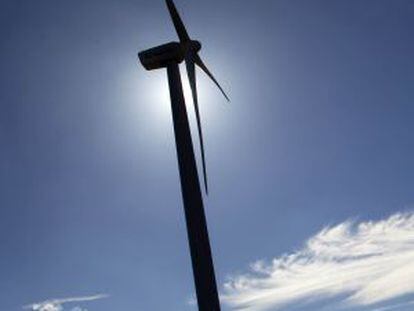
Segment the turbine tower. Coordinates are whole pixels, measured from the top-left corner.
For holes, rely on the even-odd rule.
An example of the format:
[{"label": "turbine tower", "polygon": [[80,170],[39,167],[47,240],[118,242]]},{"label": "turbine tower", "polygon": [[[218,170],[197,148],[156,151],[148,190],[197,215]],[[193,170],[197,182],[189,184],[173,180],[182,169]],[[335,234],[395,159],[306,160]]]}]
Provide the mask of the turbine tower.
[{"label": "turbine tower", "polygon": [[217,86],[228,101],[229,99],[215,78],[203,62],[198,54],[201,48],[201,43],[190,38],[172,0],[166,0],[167,5],[170,15],[179,38],[179,42],[172,42],[138,53],[140,61],[146,70],[153,70],[166,68],[168,78],[176,146],[185,216],[192,263],[197,300],[200,311],[220,311],[220,306],[210,245],[201,189],[188,119],[183,93],[179,65],[184,60],[191,88],[200,143],[204,185],[207,194],[208,188],[203,139],[198,102],[196,83],[196,65],[206,73]]}]

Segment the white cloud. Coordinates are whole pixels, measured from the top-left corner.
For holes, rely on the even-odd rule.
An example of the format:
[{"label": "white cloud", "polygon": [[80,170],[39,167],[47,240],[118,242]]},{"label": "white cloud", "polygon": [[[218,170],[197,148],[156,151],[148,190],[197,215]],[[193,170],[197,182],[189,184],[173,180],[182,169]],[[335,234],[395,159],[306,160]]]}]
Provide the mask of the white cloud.
[{"label": "white cloud", "polygon": [[293,303],[307,300],[316,301],[329,298],[340,297],[342,306],[367,306],[383,302],[409,294],[414,294],[414,212],[413,213],[396,214],[385,220],[354,223],[348,221],[333,227],[328,227],[309,239],[301,250],[274,259],[270,262],[259,261],[251,265],[251,271],[247,274],[231,277],[224,287],[225,293],[222,298],[226,303],[235,308],[249,310],[279,310],[289,306]]},{"label": "white cloud", "polygon": [[[68,303],[92,301],[109,297],[103,293],[98,295],[78,297],[74,297],[59,299],[50,299],[42,302],[36,303],[31,304],[23,307],[25,309],[36,311],[64,311],[63,305]],[[72,307],[71,311],[88,311],[77,306],[73,308]]]}]

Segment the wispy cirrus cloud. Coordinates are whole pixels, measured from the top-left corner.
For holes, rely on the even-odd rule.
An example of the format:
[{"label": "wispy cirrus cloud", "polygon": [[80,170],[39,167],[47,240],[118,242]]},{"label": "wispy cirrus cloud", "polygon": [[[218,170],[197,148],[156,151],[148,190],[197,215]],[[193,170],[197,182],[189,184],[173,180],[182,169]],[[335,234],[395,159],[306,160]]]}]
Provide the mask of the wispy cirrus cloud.
[{"label": "wispy cirrus cloud", "polygon": [[[105,294],[99,294],[97,295],[89,296],[75,297],[56,299],[49,299],[45,301],[24,306],[23,308],[34,311],[64,311],[63,305],[68,303],[81,302],[92,301],[101,299],[109,297]],[[77,306],[71,309],[73,311],[87,311],[78,306]]]},{"label": "wispy cirrus cloud", "polygon": [[229,305],[237,309],[248,310],[281,310],[287,308],[300,301],[321,301],[337,297],[341,308],[375,305],[386,302],[404,295],[414,294],[414,213],[400,213],[380,221],[370,221],[357,223],[348,221],[332,227],[325,228],[307,241],[303,248],[298,251],[274,259],[270,262],[258,261],[252,265],[248,273],[231,277],[224,287],[225,293],[222,299]]}]

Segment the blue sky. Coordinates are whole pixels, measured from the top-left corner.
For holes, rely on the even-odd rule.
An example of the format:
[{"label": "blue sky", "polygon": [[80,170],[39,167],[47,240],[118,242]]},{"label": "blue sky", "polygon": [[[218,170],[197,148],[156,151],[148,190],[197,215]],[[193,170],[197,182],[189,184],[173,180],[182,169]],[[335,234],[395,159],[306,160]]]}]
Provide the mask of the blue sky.
[{"label": "blue sky", "polygon": [[[137,63],[137,51],[177,39],[163,1],[30,1],[2,0],[0,7],[0,310],[15,311],[31,303],[53,299],[107,294],[108,298],[65,305],[67,311],[78,305],[89,310],[192,310],[193,283],[185,230],[165,73],[144,71]],[[413,256],[413,219],[410,213],[413,205],[414,111],[414,41],[414,2],[409,0],[321,1],[223,1],[175,0],[191,36],[203,43],[201,55],[231,97],[232,102],[228,105],[211,82],[199,72],[200,106],[204,131],[210,194],[205,202],[219,286],[224,294],[229,282],[247,274],[253,283],[258,277],[250,266],[261,260],[272,289],[284,288],[268,276],[280,268],[271,264],[271,260],[304,253],[317,263],[320,258],[306,247],[324,232],[335,233],[336,226],[348,226],[349,233],[334,235],[348,253],[350,244],[359,246],[362,227],[386,224],[384,234],[372,236],[387,249]],[[320,310],[321,304],[328,309],[371,310],[401,304],[396,310],[408,310],[404,303],[413,300],[413,288],[403,295],[399,291],[385,301],[364,306],[359,303],[344,306],[344,301],[367,284],[336,291],[330,298],[319,292],[312,292],[306,298],[294,296],[285,305],[277,306],[277,293],[270,296],[270,310]],[[244,297],[245,291],[233,287],[225,294],[235,298]],[[414,275],[414,268],[408,265],[405,276]],[[375,274],[362,274],[375,283]],[[237,306],[225,304],[223,310],[231,310]],[[401,217],[402,221],[395,224],[392,217]],[[190,110],[192,126],[195,118]]]}]

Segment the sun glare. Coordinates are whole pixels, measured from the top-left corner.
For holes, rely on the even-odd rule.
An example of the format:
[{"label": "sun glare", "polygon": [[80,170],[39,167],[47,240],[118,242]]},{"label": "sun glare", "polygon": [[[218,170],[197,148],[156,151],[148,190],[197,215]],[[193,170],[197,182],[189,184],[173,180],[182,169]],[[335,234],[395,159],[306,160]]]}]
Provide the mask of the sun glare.
[{"label": "sun glare", "polygon": [[[155,74],[149,76],[147,80],[146,87],[147,88],[146,93],[148,103],[154,115],[152,116],[159,122],[171,122],[170,96],[169,92],[167,76],[165,71],[154,72]],[[199,73],[197,84],[198,99],[201,117],[203,119],[210,119],[213,115],[216,109],[214,103],[211,102],[210,90],[206,87],[204,85],[206,81],[200,77]],[[181,77],[187,110],[190,120],[194,118],[194,110],[192,94],[188,79],[184,68],[181,68]],[[219,92],[217,95],[217,102],[220,98]]]},{"label": "sun glare", "polygon": [[[156,70],[149,72],[142,71],[138,74],[131,70],[120,78],[119,84],[122,91],[123,97],[127,96],[128,122],[125,126],[135,128],[139,127],[138,131],[146,137],[149,136],[153,138],[151,141],[155,144],[164,143],[167,138],[172,138],[168,135],[173,135],[172,128],[172,117],[170,97],[166,70]],[[209,137],[217,137],[223,126],[223,122],[226,118],[225,100],[215,86],[204,74],[201,70],[197,70],[197,88],[200,113],[204,137],[207,144]],[[181,77],[186,104],[187,111],[194,141],[198,141],[193,100],[185,66],[180,66]]]},{"label": "sun glare", "polygon": [[[170,97],[167,77],[165,72],[161,72],[161,75],[158,74],[156,79],[152,79],[151,87],[151,91],[153,99],[159,102],[165,102],[170,103]],[[187,78],[185,68],[184,71],[181,67],[181,77],[184,95],[187,103],[192,102],[192,94],[188,79]],[[203,102],[208,101],[208,95],[199,81],[197,81],[197,89],[199,100],[199,102]]]}]

